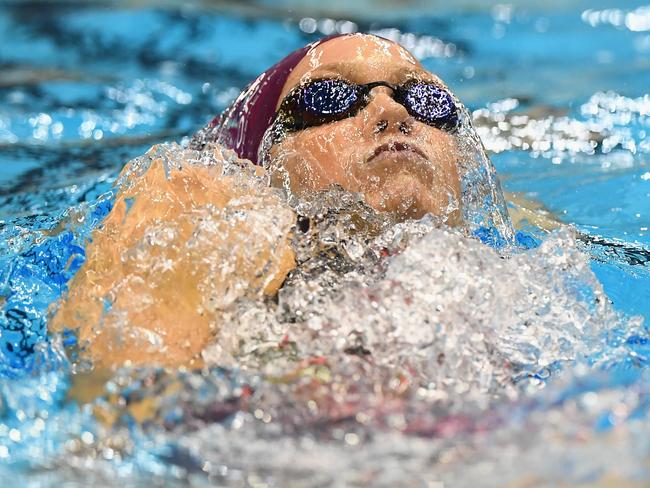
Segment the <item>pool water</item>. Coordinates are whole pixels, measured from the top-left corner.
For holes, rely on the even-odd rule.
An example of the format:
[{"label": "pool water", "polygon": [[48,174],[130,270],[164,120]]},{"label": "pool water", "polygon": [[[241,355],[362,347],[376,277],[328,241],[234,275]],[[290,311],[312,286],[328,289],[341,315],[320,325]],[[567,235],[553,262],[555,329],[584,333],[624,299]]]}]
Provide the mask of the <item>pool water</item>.
[{"label": "pool water", "polygon": [[[650,7],[631,2],[535,2],[485,5],[470,0],[450,6],[426,2],[328,2],[284,2],[170,2],[160,6],[130,2],[15,2],[0,7],[0,307],[0,479],[32,486],[141,485],[312,486],[527,486],[648,484],[650,389],[648,320],[650,313]],[[375,32],[403,43],[432,71],[439,74],[472,112],[475,126],[499,174],[513,213],[531,202],[572,229],[549,233],[530,219],[519,225],[542,245],[504,260],[480,242],[432,229],[426,221],[378,235],[370,246],[395,251],[380,280],[370,280],[372,258],[355,252],[355,239],[315,202],[305,202],[321,236],[335,231],[348,238],[333,249],[346,273],[311,281],[319,261],[286,286],[276,315],[272,304],[240,302],[225,333],[251,346],[244,352],[226,341],[207,352],[212,364],[199,373],[128,368],[99,379],[77,361],[73,333],[47,341],[47,313],[83,262],[89,237],[113,206],[115,181],[124,164],[160,142],[184,142],[231,101],[250,80],[289,52],[325,34],[353,31]],[[308,233],[298,244],[307,256],[316,236]],[[300,289],[314,283],[316,299],[307,304]],[[470,318],[457,300],[459,289],[475,311]],[[183,150],[169,144],[160,150],[180,159]],[[421,328],[427,320],[439,325],[434,336]],[[478,265],[484,272],[481,281],[467,279]],[[374,324],[364,335],[354,328],[360,323]],[[309,316],[308,322],[295,321],[296,310]],[[436,275],[418,269],[429,262]],[[446,306],[432,306],[432,295]]]}]

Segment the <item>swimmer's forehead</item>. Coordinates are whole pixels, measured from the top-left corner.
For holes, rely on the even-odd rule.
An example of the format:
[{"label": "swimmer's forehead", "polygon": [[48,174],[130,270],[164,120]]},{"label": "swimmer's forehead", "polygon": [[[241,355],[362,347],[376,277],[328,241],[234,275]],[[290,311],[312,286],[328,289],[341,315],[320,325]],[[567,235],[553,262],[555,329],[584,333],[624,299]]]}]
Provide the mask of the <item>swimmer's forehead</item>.
[{"label": "swimmer's forehead", "polygon": [[440,79],[423,68],[419,62],[405,49],[390,41],[373,36],[359,35],[334,39],[314,48],[298,63],[285,83],[280,100],[295,86],[313,79],[333,77],[341,77],[357,83],[366,83],[380,80],[395,83],[400,83],[411,79],[428,80],[442,83]]}]

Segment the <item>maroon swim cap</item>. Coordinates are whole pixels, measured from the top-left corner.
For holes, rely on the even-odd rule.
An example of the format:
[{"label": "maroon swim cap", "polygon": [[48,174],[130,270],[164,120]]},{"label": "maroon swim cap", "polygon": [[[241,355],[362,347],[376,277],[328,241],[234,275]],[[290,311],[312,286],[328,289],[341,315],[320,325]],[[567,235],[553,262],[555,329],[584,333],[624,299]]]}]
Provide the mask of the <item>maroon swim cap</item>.
[{"label": "maroon swim cap", "polygon": [[190,144],[194,147],[202,147],[206,142],[215,141],[233,150],[241,159],[248,159],[257,165],[258,161],[258,150],[264,134],[273,121],[278,100],[285,83],[290,74],[295,67],[307,54],[311,49],[341,35],[333,35],[311,43],[299,49],[294,51],[257,77],[222,114],[214,118],[207,126],[194,136]]}]

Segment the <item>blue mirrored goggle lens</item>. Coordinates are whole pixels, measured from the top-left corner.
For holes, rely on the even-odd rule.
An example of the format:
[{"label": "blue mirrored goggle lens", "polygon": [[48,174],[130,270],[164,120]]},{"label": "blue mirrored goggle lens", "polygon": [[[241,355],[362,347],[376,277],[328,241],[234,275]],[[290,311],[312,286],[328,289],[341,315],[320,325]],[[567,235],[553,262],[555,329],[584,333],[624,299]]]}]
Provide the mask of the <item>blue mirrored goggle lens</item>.
[{"label": "blue mirrored goggle lens", "polygon": [[450,94],[435,85],[418,83],[409,87],[405,96],[405,101],[411,111],[426,122],[430,123],[434,125],[455,123],[456,119],[456,106]]},{"label": "blue mirrored goggle lens", "polygon": [[320,116],[325,115],[339,115],[344,113],[354,106],[358,99],[357,91],[353,85],[339,80],[324,80],[317,81],[307,86],[303,91],[300,103],[302,109],[311,114]]}]

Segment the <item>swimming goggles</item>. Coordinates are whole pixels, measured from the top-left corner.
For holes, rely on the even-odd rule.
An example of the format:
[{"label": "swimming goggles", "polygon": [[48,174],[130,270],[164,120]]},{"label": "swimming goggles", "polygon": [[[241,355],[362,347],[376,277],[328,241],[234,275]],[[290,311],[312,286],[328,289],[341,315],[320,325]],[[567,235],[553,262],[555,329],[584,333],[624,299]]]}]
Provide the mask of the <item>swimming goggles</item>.
[{"label": "swimming goggles", "polygon": [[284,98],[276,114],[275,122],[288,131],[298,131],[306,128],[325,124],[355,116],[359,111],[367,106],[371,99],[371,90],[380,85],[392,89],[392,98],[406,108],[407,112],[417,120],[434,127],[449,131],[455,129],[458,124],[458,116],[456,106],[450,93],[435,83],[415,80],[398,85],[380,81],[364,84],[358,84],[340,79],[319,79],[296,87]]}]

